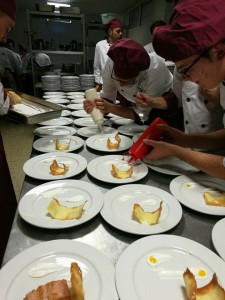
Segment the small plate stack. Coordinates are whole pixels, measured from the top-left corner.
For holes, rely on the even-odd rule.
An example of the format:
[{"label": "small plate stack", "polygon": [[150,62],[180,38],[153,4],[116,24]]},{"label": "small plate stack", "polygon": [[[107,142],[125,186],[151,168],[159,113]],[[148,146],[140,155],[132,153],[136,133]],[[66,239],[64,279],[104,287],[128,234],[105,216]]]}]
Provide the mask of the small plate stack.
[{"label": "small plate stack", "polygon": [[43,75],[45,76],[41,76],[42,86],[43,90],[50,91],[54,91],[61,90],[61,77],[58,75]]},{"label": "small plate stack", "polygon": [[62,89],[65,91],[77,91],[81,90],[81,88],[80,81],[78,76],[62,76],[61,79],[62,85]]},{"label": "small plate stack", "polygon": [[80,76],[81,90],[83,90],[84,91],[95,87],[94,74],[83,74],[81,75]]}]

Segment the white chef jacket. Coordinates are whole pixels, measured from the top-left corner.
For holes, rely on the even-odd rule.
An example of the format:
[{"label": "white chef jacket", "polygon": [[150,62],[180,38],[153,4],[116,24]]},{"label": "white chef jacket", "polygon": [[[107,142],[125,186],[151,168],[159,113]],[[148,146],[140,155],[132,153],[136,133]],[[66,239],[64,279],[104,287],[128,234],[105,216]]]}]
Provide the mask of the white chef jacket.
[{"label": "white chef jacket", "polygon": [[153,47],[152,43],[150,43],[144,46],[145,50],[149,53],[155,52],[154,48]]},{"label": "white chef jacket", "polygon": [[0,115],[4,115],[7,114],[7,113],[9,109],[10,104],[10,100],[8,96],[7,96],[5,100],[4,93],[4,89],[2,84],[0,81]]},{"label": "white chef jacket", "polygon": [[7,48],[1,47],[0,48],[0,71],[4,71],[6,67],[7,68],[8,68],[12,71],[10,72],[14,72],[17,74],[21,74],[22,70],[22,62],[20,57],[19,54],[18,54]]},{"label": "white chef jacket", "polygon": [[[130,102],[135,103],[135,99],[134,95],[138,92],[143,92],[148,94],[154,97],[162,96],[162,94],[170,90],[173,76],[172,75],[166,66],[163,59],[158,56],[154,53],[151,53],[150,56],[151,61],[148,69],[140,72],[133,83],[128,85],[120,86],[119,82],[111,78],[111,74],[115,77],[113,70],[114,63],[109,57],[107,61],[103,70],[103,85],[102,90],[100,93],[100,97],[108,99],[115,103],[116,99],[117,93],[118,92],[125,98]],[[135,106],[134,111],[138,112]]]},{"label": "white chef jacket", "polygon": [[184,125],[186,133],[205,133],[217,130],[223,128],[222,113],[222,109],[216,105],[209,101],[205,99],[203,95],[199,91],[199,86],[195,83],[190,81],[186,81],[182,80],[181,75],[176,72],[176,67],[173,74],[173,91],[179,100],[182,101],[183,110],[184,118]]},{"label": "white chef jacket", "polygon": [[51,61],[49,56],[44,53],[36,53],[35,56],[35,60],[38,64],[38,65],[42,67],[42,66],[46,66],[51,64]]},{"label": "white chef jacket", "polygon": [[95,82],[99,84],[101,84],[103,83],[102,78],[102,72],[105,64],[108,58],[108,57],[107,53],[110,47],[110,46],[107,40],[105,39],[106,40],[99,41],[96,45],[95,49],[94,64],[94,70]]}]

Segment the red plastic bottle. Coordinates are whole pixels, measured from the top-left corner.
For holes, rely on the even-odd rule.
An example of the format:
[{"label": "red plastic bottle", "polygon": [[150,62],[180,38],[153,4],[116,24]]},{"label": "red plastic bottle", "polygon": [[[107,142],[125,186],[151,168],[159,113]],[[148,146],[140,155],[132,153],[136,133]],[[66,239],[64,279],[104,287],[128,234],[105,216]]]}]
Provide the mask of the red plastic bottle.
[{"label": "red plastic bottle", "polygon": [[148,152],[151,148],[151,146],[144,143],[143,140],[146,139],[158,140],[163,134],[163,130],[162,130],[156,126],[159,124],[167,124],[164,120],[158,117],[158,118],[155,119],[143,133],[129,150],[129,153],[131,157],[130,161],[135,160],[142,159]]}]

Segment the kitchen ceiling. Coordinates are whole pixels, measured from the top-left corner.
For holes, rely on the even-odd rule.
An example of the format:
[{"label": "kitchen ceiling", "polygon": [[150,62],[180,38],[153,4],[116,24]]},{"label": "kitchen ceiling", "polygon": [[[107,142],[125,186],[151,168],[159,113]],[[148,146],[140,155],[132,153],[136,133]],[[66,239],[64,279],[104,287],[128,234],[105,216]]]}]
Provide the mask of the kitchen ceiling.
[{"label": "kitchen ceiling", "polygon": [[[107,0],[57,0],[55,1],[53,0],[50,2],[65,3],[71,4],[71,6],[76,6],[80,7],[81,13],[87,15],[98,15],[104,13],[117,13],[122,14],[127,10],[144,1],[139,0],[111,0],[113,1]],[[27,9],[31,10],[35,10],[35,3],[44,4],[46,4],[47,0],[38,0],[34,1],[28,0],[16,0],[17,4],[17,9],[23,11]]]}]

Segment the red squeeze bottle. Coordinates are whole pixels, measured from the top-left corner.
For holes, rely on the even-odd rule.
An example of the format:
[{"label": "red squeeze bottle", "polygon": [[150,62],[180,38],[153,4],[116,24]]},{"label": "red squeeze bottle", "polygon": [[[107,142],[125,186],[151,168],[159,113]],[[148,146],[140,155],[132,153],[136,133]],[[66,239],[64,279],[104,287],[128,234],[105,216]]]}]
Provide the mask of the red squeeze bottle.
[{"label": "red squeeze bottle", "polygon": [[129,153],[131,157],[130,161],[134,160],[141,159],[146,155],[151,148],[151,146],[144,143],[143,140],[146,139],[159,140],[159,139],[163,134],[164,131],[156,126],[158,125],[156,124],[168,124],[164,120],[158,117],[159,118],[154,119],[154,120],[149,126],[143,133],[129,150]]}]

